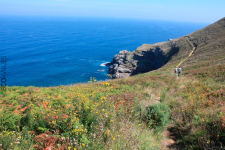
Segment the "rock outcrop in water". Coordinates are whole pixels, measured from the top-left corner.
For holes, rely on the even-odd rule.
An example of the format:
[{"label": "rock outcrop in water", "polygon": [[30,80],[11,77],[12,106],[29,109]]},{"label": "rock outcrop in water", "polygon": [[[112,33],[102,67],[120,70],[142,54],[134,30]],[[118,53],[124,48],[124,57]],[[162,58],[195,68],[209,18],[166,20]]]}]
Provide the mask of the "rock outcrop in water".
[{"label": "rock outcrop in water", "polygon": [[130,52],[126,50],[120,51],[119,54],[115,55],[111,64],[109,71],[113,78],[123,78],[131,76],[137,74],[146,72],[157,69],[161,67],[169,61],[171,56],[170,54],[165,53],[165,50],[170,49],[168,50],[173,51],[174,54],[178,52],[179,47],[178,49],[174,44],[170,43],[168,44],[164,43],[160,43],[152,45],[145,44],[140,47],[134,51]]}]

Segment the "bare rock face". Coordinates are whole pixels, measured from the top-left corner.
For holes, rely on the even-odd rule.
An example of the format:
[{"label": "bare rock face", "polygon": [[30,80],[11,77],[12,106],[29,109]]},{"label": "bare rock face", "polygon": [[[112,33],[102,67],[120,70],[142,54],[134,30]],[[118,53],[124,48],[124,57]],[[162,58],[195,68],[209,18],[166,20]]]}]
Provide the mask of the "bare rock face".
[{"label": "bare rock face", "polygon": [[[126,50],[120,51],[119,54],[115,55],[112,62],[110,64],[109,71],[111,75],[112,73],[112,78],[125,78],[136,74],[141,73],[147,72],[158,68],[162,66],[166,63],[167,63],[169,59],[164,52],[164,50],[170,49],[171,51],[171,45],[166,45],[166,46],[161,43],[160,43],[156,45],[149,45],[145,44],[134,51],[130,52]],[[162,45],[161,47],[159,46]]]},{"label": "bare rock face", "polygon": [[112,62],[110,63],[112,64],[109,69],[110,73],[114,76],[111,77],[116,78],[122,78],[129,77],[132,71],[132,70],[124,65],[126,64],[125,61],[127,59],[127,55],[130,53],[126,50],[122,50],[124,51],[120,51],[119,54],[115,55]]}]

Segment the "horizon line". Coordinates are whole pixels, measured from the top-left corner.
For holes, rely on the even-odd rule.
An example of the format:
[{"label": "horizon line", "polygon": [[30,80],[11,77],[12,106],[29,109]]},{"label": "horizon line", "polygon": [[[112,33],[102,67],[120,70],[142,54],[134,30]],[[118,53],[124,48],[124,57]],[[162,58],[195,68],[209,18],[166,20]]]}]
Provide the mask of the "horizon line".
[{"label": "horizon line", "polygon": [[133,20],[137,20],[154,21],[165,21],[176,22],[193,23],[210,24],[214,23],[217,21],[211,22],[207,22],[191,21],[177,20],[161,19],[145,18],[139,18],[133,17],[135,18],[129,17],[111,17],[95,16],[74,16],[70,15],[72,16],[66,15],[68,16],[64,15],[60,16],[61,15],[18,15],[4,14],[0,14],[0,17],[19,17],[17,18],[22,17],[27,18],[31,17],[40,18],[58,18],[62,19],[63,18],[68,19],[85,18],[89,18],[106,19],[120,19]]}]

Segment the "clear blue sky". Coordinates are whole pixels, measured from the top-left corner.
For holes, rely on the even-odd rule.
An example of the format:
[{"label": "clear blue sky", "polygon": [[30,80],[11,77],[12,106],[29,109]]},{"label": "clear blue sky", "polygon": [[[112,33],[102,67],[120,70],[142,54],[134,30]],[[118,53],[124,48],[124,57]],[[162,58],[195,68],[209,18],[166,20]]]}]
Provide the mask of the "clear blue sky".
[{"label": "clear blue sky", "polygon": [[54,16],[63,16],[96,17],[131,18],[138,18],[149,19],[166,20],[183,21],[212,23],[224,17],[225,17],[225,0],[103,0],[79,0],[81,1],[75,0],[0,0],[0,15],[17,15]]}]

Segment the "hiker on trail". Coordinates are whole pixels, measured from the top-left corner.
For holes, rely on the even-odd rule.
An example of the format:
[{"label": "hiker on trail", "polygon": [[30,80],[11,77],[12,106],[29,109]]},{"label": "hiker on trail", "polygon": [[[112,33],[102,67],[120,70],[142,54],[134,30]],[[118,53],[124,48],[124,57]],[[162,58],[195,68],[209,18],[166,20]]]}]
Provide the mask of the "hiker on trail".
[{"label": "hiker on trail", "polygon": [[179,67],[178,72],[178,77],[179,77],[182,69],[180,68],[182,67]]},{"label": "hiker on trail", "polygon": [[175,67],[174,72],[175,73],[177,73],[177,67]]}]

